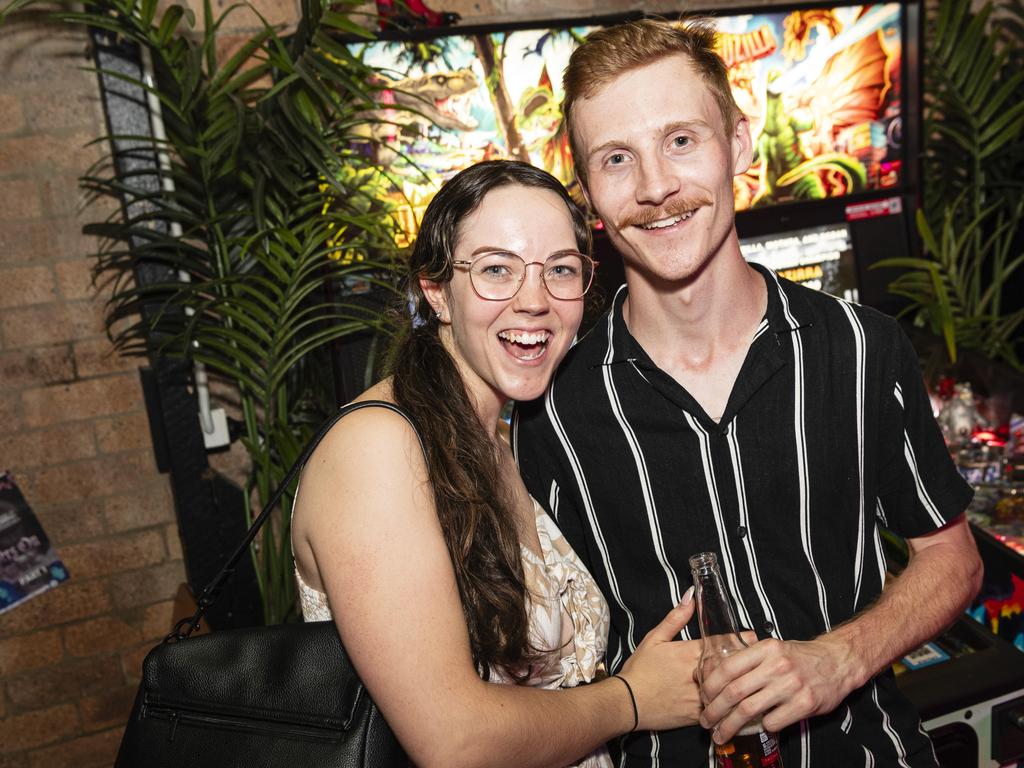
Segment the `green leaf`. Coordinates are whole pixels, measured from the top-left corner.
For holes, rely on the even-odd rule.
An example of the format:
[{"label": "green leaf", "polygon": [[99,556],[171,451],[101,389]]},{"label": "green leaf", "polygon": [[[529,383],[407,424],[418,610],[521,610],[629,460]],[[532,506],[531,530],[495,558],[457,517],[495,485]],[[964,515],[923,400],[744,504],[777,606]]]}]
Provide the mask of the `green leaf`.
[{"label": "green leaf", "polygon": [[[238,72],[241,67],[252,59],[257,51],[262,51],[265,43],[274,33],[273,29],[267,28],[258,32],[238,49],[217,73],[211,78],[210,87],[211,92],[215,94],[220,91],[229,80]],[[259,64],[260,72],[269,72],[269,67],[265,64]]]},{"label": "green leaf", "polygon": [[1024,73],[1018,72],[1008,78],[1000,84],[998,90],[982,105],[978,112],[978,124],[986,125],[998,114],[1002,113],[1006,108],[1007,104],[1011,104],[1015,93],[1024,81]]},{"label": "green leaf", "polygon": [[332,28],[348,35],[360,37],[371,41],[374,37],[373,32],[368,30],[363,26],[351,21],[348,15],[326,10],[322,17],[322,21],[325,26]]}]

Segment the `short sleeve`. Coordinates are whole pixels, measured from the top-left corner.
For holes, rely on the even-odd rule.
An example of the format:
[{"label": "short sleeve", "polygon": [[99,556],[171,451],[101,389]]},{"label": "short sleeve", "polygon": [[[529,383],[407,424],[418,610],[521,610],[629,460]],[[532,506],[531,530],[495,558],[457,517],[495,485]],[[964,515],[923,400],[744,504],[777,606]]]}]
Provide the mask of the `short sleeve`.
[{"label": "short sleeve", "polygon": [[884,441],[879,489],[879,513],[885,526],[903,537],[912,538],[929,533],[943,526],[964,512],[973,496],[973,490],[957,471],[933,414],[930,400],[923,382],[918,356],[905,333],[896,325],[891,363],[891,391],[883,391],[882,397],[886,399],[882,432]]}]

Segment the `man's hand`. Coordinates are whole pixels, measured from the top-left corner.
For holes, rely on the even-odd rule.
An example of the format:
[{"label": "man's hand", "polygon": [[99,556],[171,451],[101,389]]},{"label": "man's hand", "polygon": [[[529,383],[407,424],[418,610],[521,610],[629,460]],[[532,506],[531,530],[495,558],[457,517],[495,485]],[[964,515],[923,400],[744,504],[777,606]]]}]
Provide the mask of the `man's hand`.
[{"label": "man's hand", "polygon": [[831,636],[824,636],[811,641],[781,641],[774,639],[761,640],[725,659],[703,681],[702,691],[705,707],[700,719],[701,726],[713,731],[715,743],[728,742],[746,723],[761,717],[766,730],[777,732],[789,725],[811,716],[832,711],[856,685],[860,675],[845,644]]},{"label": "man's hand", "polygon": [[[878,601],[849,621],[810,641],[762,640],[728,658],[705,679],[701,692],[706,705],[700,721],[704,727],[718,730],[712,735],[718,744],[729,740],[745,723],[762,715],[766,729],[776,731],[808,717],[833,711],[845,697],[891,663],[949,625],[969,603],[981,585],[982,565],[964,514],[941,528],[919,537],[907,539],[911,555],[907,568],[885,588]],[[903,621],[910,611],[915,615],[914,623]]]}]

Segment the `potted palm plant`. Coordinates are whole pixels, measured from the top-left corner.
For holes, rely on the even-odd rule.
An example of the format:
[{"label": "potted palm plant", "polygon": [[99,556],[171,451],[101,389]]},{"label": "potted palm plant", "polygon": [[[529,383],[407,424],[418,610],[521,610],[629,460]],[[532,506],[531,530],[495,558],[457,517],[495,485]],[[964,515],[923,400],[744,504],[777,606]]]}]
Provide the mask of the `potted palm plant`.
[{"label": "potted palm plant", "polygon": [[[338,34],[370,36],[355,20],[356,0],[303,0],[297,26],[289,36],[265,21],[231,56],[219,56],[219,34],[232,7],[217,17],[206,0],[200,25],[190,9],[148,0],[86,0],[76,3],[58,1],[56,19],[102,30],[139,49],[152,64],[152,81],[132,81],[158,103],[164,129],[130,140],[161,157],[160,188],[144,191],[109,162],[99,164],[82,181],[94,193],[126,200],[125,213],[86,225],[85,231],[102,238],[95,271],[113,278],[106,323],[116,346],[124,353],[181,356],[225,378],[238,394],[242,441],[252,462],[245,495],[247,511],[263,505],[300,451],[310,431],[309,401],[328,400],[307,374],[327,345],[351,333],[387,332],[387,316],[364,302],[346,300],[345,286],[354,280],[391,290],[397,224],[377,193],[381,175],[355,141],[366,141],[359,125],[371,120],[376,103],[371,70],[337,41]],[[273,525],[264,526],[255,556],[265,622],[284,621],[295,602],[289,534],[290,497]],[[133,277],[138,264],[162,266],[171,279],[142,284]],[[0,17],[34,1],[15,0]]]},{"label": "potted palm plant", "polygon": [[902,267],[908,270],[890,285],[890,291],[909,299],[908,310],[918,326],[926,327],[943,339],[948,363],[957,363],[959,349],[971,349],[1022,371],[1020,334],[1024,321],[1024,307],[1006,307],[1011,285],[1021,280],[1024,262],[1024,125],[1024,6],[1017,0],[993,0],[976,9],[970,0],[939,0],[928,17],[925,53],[923,199],[915,218],[926,254],[920,259],[888,259],[877,265]]}]

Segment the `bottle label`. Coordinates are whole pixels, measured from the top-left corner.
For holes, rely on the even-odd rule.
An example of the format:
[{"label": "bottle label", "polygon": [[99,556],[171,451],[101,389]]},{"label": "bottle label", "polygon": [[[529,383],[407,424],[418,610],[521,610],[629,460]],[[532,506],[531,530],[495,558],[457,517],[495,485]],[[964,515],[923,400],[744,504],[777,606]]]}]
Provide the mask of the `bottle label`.
[{"label": "bottle label", "polygon": [[748,726],[735,736],[731,742],[716,746],[716,752],[718,768],[783,768],[776,735],[757,727]]}]

